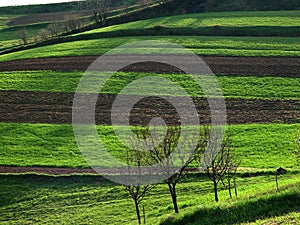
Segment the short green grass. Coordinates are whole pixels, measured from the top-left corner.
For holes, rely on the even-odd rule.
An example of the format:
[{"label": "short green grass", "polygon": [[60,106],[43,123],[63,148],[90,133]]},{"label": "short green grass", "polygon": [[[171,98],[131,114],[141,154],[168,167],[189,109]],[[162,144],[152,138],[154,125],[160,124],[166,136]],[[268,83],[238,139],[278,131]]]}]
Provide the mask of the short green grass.
[{"label": "short green grass", "polygon": [[[71,125],[53,125],[31,124],[16,124],[0,123],[0,132],[1,138],[0,143],[0,165],[17,166],[40,166],[73,167],[88,167],[75,142],[73,131]],[[296,129],[300,127],[300,124],[285,125],[281,124],[254,124],[250,125],[229,125],[226,132],[233,134],[233,146],[242,161],[241,167],[266,169],[280,167],[297,169],[300,165],[293,153],[293,146],[292,141],[294,137]],[[114,156],[119,157],[125,152],[123,145],[114,134],[112,127],[108,126],[100,126],[97,128],[103,142]]]},{"label": "short green grass", "polygon": [[7,24],[11,19],[22,16],[23,15],[12,15],[4,14],[0,14],[0,29],[8,27],[7,26]]},{"label": "short green grass", "polygon": [[[210,36],[200,37],[202,36],[196,37],[188,36],[184,37],[180,36],[168,37],[133,37],[111,38],[106,38],[94,40],[86,40],[63,43],[40,47],[2,55],[0,57],[0,61],[8,61],[12,60],[49,57],[77,56],[94,55],[101,55],[116,47],[126,43],[131,43],[135,41],[150,40],[156,40],[175,43],[192,50],[194,53],[202,55],[213,55],[236,56],[300,56],[300,45],[299,38],[287,37],[263,37],[259,38],[255,37],[214,37]],[[135,51],[137,53],[148,54],[159,53],[155,48],[146,48]]]},{"label": "short green grass", "polygon": [[48,28],[46,27],[50,24],[48,23],[42,23],[38,24],[33,24],[22,26],[8,27],[1,30],[0,41],[13,40],[19,39],[18,36],[18,34],[19,30],[24,28],[27,31],[30,38],[41,31],[43,29]]},{"label": "short green grass", "polygon": [[300,221],[300,212],[293,212],[289,213],[284,214],[286,215],[280,216],[275,216],[271,218],[265,219],[260,219],[254,222],[246,223],[241,224],[243,225],[263,225],[261,224],[268,225],[275,225],[279,224],[290,225],[295,225],[299,223]]},{"label": "short green grass", "polygon": [[[114,184],[98,176],[81,176],[59,177],[28,175],[0,175],[0,182],[0,218],[1,224],[117,224],[137,224],[133,202],[121,185]],[[238,224],[245,222],[253,222],[257,220],[277,216],[281,216],[287,213],[291,214],[300,210],[297,201],[299,197],[299,174],[288,173],[280,178],[280,184],[281,192],[276,193],[274,175],[265,175],[249,178],[237,178],[238,198],[230,199],[226,190],[220,186],[220,203],[215,203],[213,199],[212,183],[202,176],[190,174],[177,187],[180,215],[173,214],[171,199],[165,184],[156,185],[148,194],[142,203],[145,207],[147,224],[195,224],[223,224],[227,221],[234,221]]]},{"label": "short green grass", "polygon": [[[300,78],[268,77],[243,76],[217,76],[217,79],[221,88],[225,98],[248,98],[279,99],[300,99],[300,89],[299,91],[300,82]],[[84,72],[75,71],[71,72],[36,71],[21,71],[19,72],[0,72],[0,90],[5,91],[12,90],[31,91],[54,92],[75,92],[78,84]],[[203,93],[196,82],[189,75],[181,74],[165,74],[143,73],[128,73],[118,72],[111,77],[103,88],[101,92],[109,94],[117,94],[127,85],[133,81],[148,76],[158,76],[170,80],[184,88],[187,93],[192,96],[203,96]],[[141,94],[144,87],[138,87],[137,89],[132,91],[136,94]],[[160,94],[164,94],[163,89]]]},{"label": "short green grass", "polygon": [[[286,186],[295,187],[288,190],[278,193],[274,195],[274,176],[269,176],[268,178],[264,177],[258,177],[255,179],[244,180],[244,182],[240,187],[240,194],[238,200],[228,200],[219,204],[209,203],[209,209],[206,205],[200,204],[206,200],[198,201],[191,200],[191,202],[200,202],[194,207],[190,208],[188,207],[183,210],[182,214],[170,216],[161,223],[161,225],[174,225],[189,224],[193,225],[220,224],[245,224],[258,221],[262,219],[268,219],[289,213],[294,214],[299,213],[299,204],[297,204],[299,197],[299,183],[295,183],[295,186],[287,184],[286,181],[284,183],[288,185]],[[259,182],[255,185],[251,184],[250,180]],[[295,175],[294,180],[295,182],[299,175]],[[270,182],[265,181],[270,178]],[[287,178],[279,178],[283,180]]]},{"label": "short green grass", "polygon": [[239,27],[272,26],[281,26],[285,27],[294,26],[299,26],[300,15],[300,11],[285,11],[247,12],[233,12],[203,13],[191,14],[168,17],[164,17],[146,20],[137,21],[124,24],[111,26],[104,28],[97,29],[85,32],[82,34],[88,34],[106,32],[114,31],[119,30],[152,28],[156,26],[162,26],[168,28],[190,28],[194,29],[202,27],[218,26]]},{"label": "short green grass", "polygon": [[0,15],[0,49],[13,46],[18,44],[18,39],[16,35],[17,31],[17,29],[16,28],[14,32],[13,29],[8,28],[8,27],[7,23],[13,18],[21,16],[22,15]]}]

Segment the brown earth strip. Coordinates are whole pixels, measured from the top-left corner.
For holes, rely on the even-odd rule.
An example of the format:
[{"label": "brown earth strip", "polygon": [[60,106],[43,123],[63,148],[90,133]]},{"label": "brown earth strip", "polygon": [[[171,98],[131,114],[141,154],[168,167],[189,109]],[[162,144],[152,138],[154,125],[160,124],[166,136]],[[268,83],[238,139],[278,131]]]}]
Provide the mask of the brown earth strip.
[{"label": "brown earth strip", "polygon": [[5,166],[0,166],[0,174],[16,174],[33,173],[38,174],[57,175],[62,175],[81,174],[96,174],[96,173],[93,169],[87,168],[62,168],[42,167],[21,167],[15,166],[17,167]]},{"label": "brown earth strip", "polygon": [[[245,75],[268,76],[297,77],[300,77],[300,57],[231,57],[209,56],[201,56],[204,61],[205,61],[215,74],[224,75]],[[38,70],[69,71],[79,70],[80,71],[85,71],[88,67],[98,56],[79,56],[77,57],[69,57],[47,58],[29,59],[5,62],[0,62],[0,71],[15,71]],[[124,68],[123,71],[146,72],[169,73],[177,73],[181,71],[171,66],[154,63],[138,63]]]},{"label": "brown earth strip", "polygon": [[[57,93],[35,92],[9,91],[2,91],[0,94],[0,122],[15,123],[35,123],[58,124],[70,124],[72,121],[72,108],[74,93]],[[299,121],[300,115],[300,100],[268,100],[232,99],[226,99],[228,122],[229,124],[270,123],[278,122],[285,123],[292,123]],[[149,122],[154,117],[161,116],[166,120],[167,124],[178,124],[179,120],[176,109],[160,98],[147,98],[137,103],[130,113],[130,121],[132,125],[144,124]],[[115,99],[116,95],[100,95],[98,99],[96,110],[96,123],[100,125],[111,125],[111,111],[112,105]],[[199,117],[202,124],[210,123],[210,111],[206,100],[202,98],[193,98],[194,102],[198,111]],[[174,97],[175,102],[181,102],[179,97]],[[180,107],[190,107],[183,104]]]},{"label": "brown earth strip", "polygon": [[[120,170],[108,169],[97,169],[97,172],[91,168],[67,168],[47,167],[31,167],[11,166],[0,166],[0,174],[24,174],[28,173],[39,174],[44,175],[42,174],[51,175],[65,175],[86,174],[116,174],[120,173]],[[196,172],[200,170],[197,168],[188,168],[187,171],[190,172]]]}]

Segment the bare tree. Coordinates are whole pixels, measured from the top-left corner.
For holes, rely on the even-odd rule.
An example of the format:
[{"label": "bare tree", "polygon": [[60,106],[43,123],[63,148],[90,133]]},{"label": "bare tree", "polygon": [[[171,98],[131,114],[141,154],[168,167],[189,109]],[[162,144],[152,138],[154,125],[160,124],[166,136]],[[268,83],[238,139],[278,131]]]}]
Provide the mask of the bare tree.
[{"label": "bare tree", "polygon": [[64,16],[65,30],[66,31],[70,31],[78,29],[81,27],[81,23],[80,18],[78,15],[74,14],[68,14]]},{"label": "bare tree", "polygon": [[[144,166],[146,161],[145,158],[145,154],[137,148],[139,147],[139,143],[129,143],[133,146],[131,147],[126,147],[126,162],[128,166],[127,170],[129,182],[126,182],[129,184],[123,185],[126,191],[127,190],[130,196],[134,202],[138,224],[140,225],[141,223],[140,204],[144,198],[146,194],[150,189],[153,185],[142,185],[139,180],[139,177],[143,175],[142,172],[142,166]],[[133,165],[135,169],[130,169]]]},{"label": "bare tree", "polygon": [[39,42],[40,38],[38,34],[36,34],[35,36],[34,34],[33,41],[35,43]]},{"label": "bare tree", "polygon": [[29,34],[27,30],[26,31],[25,27],[23,27],[17,31],[16,36],[18,38],[22,40],[22,44],[26,45],[27,43],[28,45],[29,39]]},{"label": "bare tree", "polygon": [[150,188],[150,186],[146,185],[147,186],[133,185],[124,185],[124,187],[128,192],[133,200],[134,201],[137,218],[138,224],[140,225],[141,223],[140,205],[140,204],[147,192]]},{"label": "bare tree", "polygon": [[[217,154],[211,156],[212,160],[211,164],[207,165],[205,165],[205,171],[208,177],[213,183],[214,187],[214,191],[215,201],[217,202],[219,201],[218,194],[218,186],[219,182],[223,180],[225,175],[228,174],[228,171],[233,168],[231,158],[232,158],[230,148],[230,139],[227,137],[222,141],[221,146]],[[215,151],[207,151],[213,154],[214,154]]]},{"label": "bare tree", "polygon": [[50,35],[48,30],[44,29],[42,29],[39,33],[39,35],[43,41],[49,40],[50,39]]},{"label": "bare tree", "polygon": [[83,4],[82,8],[85,10],[91,11],[93,15],[93,18],[96,24],[98,24],[105,25],[106,23],[108,13],[110,9],[110,0],[87,0],[83,2]]},{"label": "bare tree", "polygon": [[[232,186],[231,182],[233,178],[235,195],[237,197],[236,177],[236,173],[239,166],[241,162],[238,158],[232,151],[231,147],[229,145],[228,147],[228,151],[225,153],[228,154],[228,165],[226,173],[222,180],[223,185],[228,189],[229,195],[231,199],[232,197]],[[224,180],[225,178],[226,182]]]},{"label": "bare tree", "polygon": [[152,0],[140,0],[136,3],[138,4],[140,8],[144,8],[149,7],[152,2],[150,1]]},{"label": "bare tree", "polygon": [[61,28],[61,24],[57,22],[55,23],[53,23],[49,25],[47,29],[48,29],[49,32],[52,37],[58,36],[62,31]]},{"label": "bare tree", "polygon": [[[148,149],[149,153],[150,164],[154,164],[153,163],[161,165],[160,169],[166,176],[165,182],[168,186],[174,209],[175,213],[179,213],[179,210],[177,200],[177,193],[176,189],[177,185],[182,179],[185,175],[187,171],[187,167],[195,160],[195,152],[197,152],[197,155],[203,152],[204,144],[201,140],[200,136],[197,136],[198,133],[193,130],[182,132],[179,127],[174,126],[170,126],[166,128],[166,134],[164,138],[161,143],[157,146],[152,148],[155,144],[159,142],[161,135],[159,135],[160,131],[155,129],[151,131],[151,139],[147,142],[145,140],[145,146],[152,146]],[[140,134],[142,139],[147,140],[147,138],[150,134],[144,131]],[[176,156],[172,157],[174,152],[176,152]],[[179,142],[185,144],[180,146]],[[197,127],[193,129],[200,129]],[[194,145],[196,140],[196,147]]]},{"label": "bare tree", "polygon": [[296,132],[296,136],[294,141],[295,147],[295,153],[296,157],[300,158],[300,130],[297,130]]}]

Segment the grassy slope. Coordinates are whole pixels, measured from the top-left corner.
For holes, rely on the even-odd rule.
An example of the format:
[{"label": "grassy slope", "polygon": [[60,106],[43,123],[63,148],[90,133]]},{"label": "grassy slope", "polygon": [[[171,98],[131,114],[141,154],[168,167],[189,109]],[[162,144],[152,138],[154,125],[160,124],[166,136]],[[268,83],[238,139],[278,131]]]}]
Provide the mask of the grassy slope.
[{"label": "grassy slope", "polygon": [[[12,60],[49,57],[75,56],[94,55],[101,55],[110,50],[123,44],[141,40],[158,40],[168,42],[172,42],[183,46],[191,50],[196,54],[211,55],[245,56],[300,56],[300,46],[299,38],[286,38],[264,37],[261,38],[253,37],[194,37],[190,36],[184,37],[177,36],[171,37],[133,37],[111,38],[106,38],[94,40],[85,40],[51,45],[3,55],[0,56],[0,61],[8,61]],[[153,49],[144,49],[136,52],[144,54],[157,53],[157,50]]]},{"label": "grassy slope", "polygon": [[[170,38],[150,37],[128,38],[118,38],[110,39],[110,45],[106,38],[96,37],[92,37],[100,40],[83,40],[89,36],[83,36],[81,41],[77,41],[69,43],[59,44],[23,51],[7,55],[0,56],[0,61],[24,58],[32,58],[62,56],[79,55],[100,55],[112,48],[116,47],[125,42],[129,42],[138,39],[161,39],[177,43],[189,48],[198,54],[249,56],[300,56],[299,38],[250,38],[240,37],[236,38],[228,37],[178,37]],[[131,29],[137,29],[141,30],[155,27],[156,26],[162,26],[166,28],[176,28],[177,31],[181,29],[197,29],[203,27],[212,27],[216,26],[225,27],[243,27],[247,26],[256,27],[290,27],[299,25],[299,11],[278,11],[274,12],[248,12],[245,16],[245,12],[215,13],[207,13],[191,14],[145,20],[107,27],[86,32],[80,34],[92,34],[105,32],[124,31]],[[2,30],[2,34],[0,36],[0,40],[15,39],[13,37],[18,28],[11,28]],[[26,27],[30,34],[35,34],[41,29],[46,27],[47,23],[42,24],[28,25]],[[84,46],[85,48],[78,49],[78,46]],[[5,41],[1,43],[5,46]]]},{"label": "grassy slope", "polygon": [[10,19],[20,16],[21,15],[0,15],[0,49],[2,48],[9,47],[13,45],[17,42],[17,38],[15,37],[15,33],[12,33],[10,32],[8,33],[4,31],[8,28],[7,23],[8,23]]},{"label": "grassy slope", "polygon": [[[53,177],[26,175],[16,176],[11,175],[7,176],[0,176],[0,182],[4,185],[0,185],[0,220],[2,224],[95,224],[136,224],[133,202],[121,186],[113,184],[100,177],[77,176],[67,177]],[[176,216],[172,214],[172,204],[165,184],[155,186],[143,201],[146,211],[147,224],[158,224],[168,218],[168,223],[181,220],[185,221],[178,224],[187,224],[186,218],[191,217],[198,220],[196,224],[222,224],[226,221],[235,221],[239,223],[275,216],[279,216],[298,211],[300,206],[295,204],[299,198],[299,188],[297,189],[299,175],[288,174],[280,178],[281,192],[276,194],[274,183],[274,177],[265,175],[258,177],[237,179],[239,198],[230,200],[227,191],[220,191],[220,198],[221,202],[217,204],[213,202],[212,184],[205,178],[191,175],[182,183],[178,185],[178,198],[181,214]],[[192,215],[199,213],[198,218]],[[231,207],[235,208],[229,211]]]},{"label": "grassy slope", "polygon": [[36,24],[33,24],[21,26],[8,27],[1,30],[0,41],[11,40],[16,40],[18,31],[22,28],[25,28],[29,35],[29,37],[31,37],[38,33],[43,29],[48,28],[46,27],[50,24],[48,23],[40,23]]},{"label": "grassy slope", "polygon": [[[299,78],[262,77],[248,76],[218,76],[217,79],[223,92],[224,97],[229,98],[263,98],[267,99],[271,98],[276,99],[300,99],[300,89],[299,91],[300,82]],[[42,91],[43,92],[76,92],[77,85],[84,73],[82,72],[63,72],[41,71],[26,71],[22,72],[0,72],[0,90]],[[165,78],[177,83],[182,87],[192,96],[203,96],[203,92],[199,88],[196,82],[191,79],[189,75],[179,74],[165,74],[161,75],[150,73],[122,73],[120,72],[112,76],[103,88],[102,93],[115,94],[119,93],[126,85],[133,81],[146,76],[157,76]],[[132,90],[137,94],[140,94],[144,87],[140,87],[136,90]]]},{"label": "grassy slope", "polygon": [[[88,167],[76,145],[71,125],[46,125],[24,124],[11,124],[1,123],[0,126],[1,143],[0,148],[0,165],[27,166],[47,166],[70,167]],[[241,167],[262,168],[275,168],[280,166],[294,168],[300,168],[297,164],[295,156],[292,154],[293,150],[292,141],[296,130],[300,124],[287,125],[275,124],[263,125],[253,124],[251,125],[233,125],[228,127],[228,132],[234,134],[233,145],[242,160]],[[111,127],[98,127],[98,131],[105,145],[115,157],[122,157],[123,146],[115,136]]]},{"label": "grassy slope", "polygon": [[270,11],[268,12],[229,12],[207,13],[203,13],[182,15],[169,17],[164,17],[134,22],[118,25],[111,26],[106,28],[97,29],[85,32],[82,34],[88,34],[97,33],[120,30],[135,29],[152,28],[156,26],[161,26],[169,28],[193,28],[193,29],[202,27],[213,26],[243,27],[246,26],[281,26],[285,27],[294,26],[299,26],[300,11],[276,11],[274,12]]},{"label": "grassy slope", "polygon": [[[105,181],[87,177],[71,178],[33,177],[19,176],[0,176],[0,214],[0,220],[5,224],[34,224],[82,223],[91,224],[97,221],[102,224],[136,224],[132,202],[121,188]],[[186,181],[178,187],[180,193],[186,193],[179,197],[180,207],[184,211],[178,216],[170,215],[167,224],[186,224],[196,219],[204,224],[223,224],[228,221],[251,222],[273,216],[281,216],[288,212],[299,220],[300,216],[292,211],[300,211],[299,207],[292,202],[299,198],[299,189],[293,188],[277,194],[274,190],[274,176],[269,176],[254,178],[238,179],[240,199],[232,201],[228,199],[226,190],[219,193],[223,202],[218,205],[212,202],[213,196],[210,183],[197,179],[192,182]],[[9,165],[21,165],[64,166],[77,167],[86,165],[74,142],[71,126],[65,125],[2,124],[0,126],[1,143],[0,148],[0,162]],[[290,141],[295,129],[299,124],[294,125],[247,125],[231,126],[230,131],[238,134],[233,143],[237,150],[242,156],[242,166],[249,167],[274,169],[280,166],[296,168],[296,160],[291,153],[292,149]],[[240,55],[300,55],[299,38],[240,38],[188,37],[187,39],[177,37],[164,39],[175,41],[188,47],[200,54]],[[0,57],[2,61],[14,59],[37,57],[73,55],[96,55],[101,54],[125,41],[131,41],[137,38],[114,38],[111,43],[107,43],[108,39],[77,42],[57,45],[20,52]],[[171,213],[172,209],[166,187],[159,184],[145,200],[148,224],[157,224],[159,220],[165,219],[167,213]],[[265,80],[249,77],[245,84],[256,83],[259,92],[261,86],[267,83],[273,86],[280,84],[286,86],[293,85],[295,89],[299,80]],[[19,77],[26,88],[36,88],[38,82],[29,87],[29,84],[35,76],[44,84],[44,88],[50,88],[49,84],[43,83],[42,74],[29,72],[25,77],[21,73],[13,75]],[[100,127],[108,143],[118,153],[118,143],[109,143],[113,140],[110,127]],[[299,176],[289,174],[279,183],[283,185],[298,184]],[[71,74],[57,74],[53,73],[51,81],[59,83],[61,76],[67,76]],[[20,88],[20,83],[16,84],[13,79],[5,88]],[[283,96],[284,90],[279,91],[275,87],[267,95],[273,93]],[[238,83],[242,80],[227,80],[223,77],[226,85],[232,82]],[[75,85],[79,76],[75,73],[71,83]],[[69,89],[68,84],[64,83],[57,89]],[[230,207],[234,207],[233,213],[228,212]],[[53,85],[51,90],[56,91],[57,86]],[[230,94],[237,86],[231,86]],[[245,22],[240,20],[241,25]],[[8,79],[6,74],[4,79]]]},{"label": "grassy slope", "polygon": [[291,225],[295,225],[300,222],[300,213],[298,212],[293,212],[289,213],[284,214],[286,215],[280,216],[276,216],[266,219],[259,219],[254,222],[246,223],[242,223],[242,225],[263,225],[261,224],[268,225],[280,224]]},{"label": "grassy slope", "polygon": [[23,15],[0,15],[0,49],[3,48],[14,46],[19,44],[20,39],[18,38],[17,34],[20,29],[25,28],[28,33],[30,38],[41,31],[41,30],[47,28],[48,24],[50,23],[45,23],[29,24],[21,26],[15,26],[9,27],[7,24],[11,19],[16,18],[21,16]]}]

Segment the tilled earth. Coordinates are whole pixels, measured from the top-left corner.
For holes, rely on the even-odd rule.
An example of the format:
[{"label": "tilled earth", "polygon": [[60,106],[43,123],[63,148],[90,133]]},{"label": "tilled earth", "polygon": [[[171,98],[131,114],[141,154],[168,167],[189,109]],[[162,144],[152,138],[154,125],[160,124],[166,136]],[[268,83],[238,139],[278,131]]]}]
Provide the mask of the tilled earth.
[{"label": "tilled earth", "polygon": [[[72,109],[74,93],[57,93],[35,92],[11,91],[0,91],[0,122],[29,123],[70,124],[72,121]],[[259,123],[273,123],[277,122],[286,123],[293,123],[299,121],[300,115],[300,100],[273,100],[251,99],[226,99],[227,115],[227,123],[232,124]],[[215,74],[224,75],[239,75],[295,77],[300,77],[300,57],[226,57],[204,56],[202,58],[210,67]],[[8,62],[0,62],[0,71],[50,70],[57,71],[70,71],[79,70],[84,71],[98,56],[84,56],[82,57],[69,57],[38,59],[21,60]],[[175,108],[163,99],[155,97],[155,98],[148,97],[138,102],[131,111],[129,116],[125,114],[115,115],[120,117],[125,116],[130,118],[130,124],[134,125],[147,124],[154,117],[163,117],[168,124],[180,124],[180,118]],[[26,167],[14,167],[0,166],[0,173],[22,173],[31,172],[43,174],[53,174],[58,175],[80,173],[96,173],[91,169],[52,168]],[[117,95],[99,95],[96,107],[96,123],[100,125],[111,125],[111,108]],[[149,62],[134,64],[126,67],[121,71],[126,71],[168,73],[181,73],[182,71],[174,67],[159,63]],[[211,117],[208,103],[206,99],[200,98],[192,98],[197,109],[201,124],[206,124],[211,121]],[[189,108],[180,97],[173,97],[173,100],[179,103],[179,107],[184,108]]]},{"label": "tilled earth", "polygon": [[[215,74],[224,75],[244,75],[267,76],[300,77],[300,57],[229,57],[207,56],[201,56],[201,57]],[[89,66],[98,56],[80,56],[78,57],[69,57],[47,58],[30,59],[5,62],[0,62],[0,71],[14,71],[37,70],[69,71],[79,70],[82,71],[86,70]],[[140,63],[129,66],[123,69],[123,71],[151,72],[164,73],[177,73],[182,71],[173,67],[152,62],[153,63]]]},{"label": "tilled earth", "polygon": [[[70,124],[72,121],[72,109],[74,93],[56,93],[34,92],[10,91],[2,91],[0,94],[0,122],[28,123]],[[299,104],[300,100],[287,100],[283,101],[279,100],[226,99],[228,122],[230,124],[259,123],[272,123],[276,122],[291,123],[295,122],[300,116]],[[154,117],[162,116],[166,120],[167,124],[180,124],[180,119],[174,107],[161,98],[148,97],[143,99],[137,103],[131,111],[130,115],[130,123],[133,125],[139,125],[146,124]],[[99,95],[96,108],[96,123],[99,125],[111,125],[111,109],[116,95]],[[200,98],[192,98],[197,109],[201,123],[206,124],[210,122],[210,113],[209,106],[206,99]],[[180,97],[172,97],[174,101],[180,104],[176,107],[186,108],[190,107],[184,103]],[[120,114],[119,117],[125,116],[129,116]]]}]

